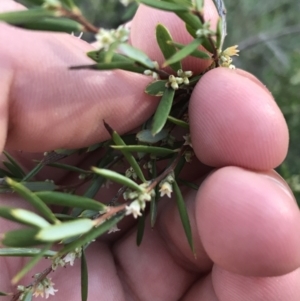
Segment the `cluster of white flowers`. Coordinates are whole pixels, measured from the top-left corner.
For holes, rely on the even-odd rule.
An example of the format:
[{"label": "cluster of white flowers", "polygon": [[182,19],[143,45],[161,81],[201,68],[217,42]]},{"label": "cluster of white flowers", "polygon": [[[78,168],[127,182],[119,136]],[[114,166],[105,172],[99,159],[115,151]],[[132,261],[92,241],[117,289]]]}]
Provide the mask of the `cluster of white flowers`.
[{"label": "cluster of white flowers", "polygon": [[189,78],[193,75],[192,71],[184,71],[180,69],[177,71],[177,75],[179,76],[175,77],[174,75],[170,75],[167,83],[166,86],[170,86],[175,90],[176,90],[180,87],[178,86],[182,84],[188,85],[189,83]]},{"label": "cluster of white flowers", "polygon": [[98,41],[99,49],[104,49],[106,52],[112,44],[116,42],[120,43],[128,41],[129,35],[129,29],[124,26],[120,26],[116,29],[112,29],[108,30],[104,29],[100,29],[98,33],[95,36],[96,40]]},{"label": "cluster of white flowers", "polygon": [[[38,283],[33,289],[34,290],[33,295],[35,297],[42,296],[40,297],[44,298],[44,294],[46,299],[51,295],[55,295],[55,293],[59,290],[55,289],[54,288],[54,284],[51,280],[51,278],[46,277]],[[39,274],[37,274],[33,277],[36,279],[41,275]]]},{"label": "cluster of white flowers", "polygon": [[137,175],[133,168],[131,167],[129,167],[125,172],[125,176],[129,178],[131,178],[131,177],[135,180],[137,179]]},{"label": "cluster of white flowers", "polygon": [[232,60],[231,56],[238,56],[239,54],[238,45],[234,45],[226,49],[221,53],[219,62],[220,64],[220,66],[225,67],[232,69],[235,69],[235,67],[236,66],[232,65]]},{"label": "cluster of white flowers", "polygon": [[126,213],[124,214],[129,215],[133,215],[134,218],[138,218],[137,217],[142,215],[141,211],[145,209],[147,201],[151,201],[152,197],[155,197],[155,192],[153,188],[150,192],[147,192],[147,188],[149,185],[149,183],[143,183],[139,185],[146,190],[143,192],[133,191],[129,189],[128,190],[124,192],[123,197],[125,200],[133,200],[130,204],[130,205],[125,207]]},{"label": "cluster of white flowers", "polygon": [[[152,79],[158,80],[159,78],[159,76],[155,71],[149,70],[148,69],[144,71],[144,75],[151,76],[154,78]],[[153,61],[154,67],[154,69],[159,70],[159,65],[157,61]]]},{"label": "cluster of white flowers", "polygon": [[165,194],[166,195],[170,198],[171,198],[171,194],[173,191],[172,185],[174,181],[174,174],[172,173],[170,173],[165,179],[161,181],[159,185],[160,189],[159,188],[160,195],[162,198]]},{"label": "cluster of white flowers", "polygon": [[82,256],[82,252],[81,248],[77,248],[72,252],[70,252],[66,254],[63,258],[57,257],[54,258],[52,262],[52,269],[55,270],[60,266],[65,268],[66,264],[70,264],[72,267],[74,264],[74,262],[76,258],[80,258]]}]

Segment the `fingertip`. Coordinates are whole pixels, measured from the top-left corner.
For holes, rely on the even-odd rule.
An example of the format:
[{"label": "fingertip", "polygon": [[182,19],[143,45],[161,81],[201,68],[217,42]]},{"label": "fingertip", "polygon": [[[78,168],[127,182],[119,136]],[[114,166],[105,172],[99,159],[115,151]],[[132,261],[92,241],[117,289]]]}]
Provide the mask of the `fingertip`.
[{"label": "fingertip", "polygon": [[257,173],[236,167],[226,167],[218,170],[210,175],[202,184],[196,198],[196,220],[199,233],[205,250],[211,259],[222,268],[234,273],[250,276],[273,276],[285,274],[300,266],[300,213],[294,198],[286,185],[271,173]]},{"label": "fingertip", "polygon": [[277,167],[284,159],[287,153],[289,136],[287,125],[281,112],[270,93],[256,78],[247,73],[223,68],[217,68],[206,73],[195,88],[192,95],[189,108],[191,132],[194,150],[198,158],[205,164],[218,167],[233,165],[259,170],[266,170]]}]

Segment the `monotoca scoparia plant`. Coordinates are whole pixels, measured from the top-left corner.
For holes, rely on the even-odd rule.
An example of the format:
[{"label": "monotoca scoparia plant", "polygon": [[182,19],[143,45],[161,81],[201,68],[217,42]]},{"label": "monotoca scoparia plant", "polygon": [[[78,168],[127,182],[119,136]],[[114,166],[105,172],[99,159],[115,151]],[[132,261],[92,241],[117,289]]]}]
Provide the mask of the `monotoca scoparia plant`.
[{"label": "monotoca scoparia plant", "polygon": [[[183,179],[181,172],[185,165],[191,162],[193,155],[193,148],[189,130],[188,106],[191,94],[196,84],[206,72],[214,68],[234,68],[231,57],[238,54],[237,45],[223,50],[223,44],[226,33],[225,7],[222,0],[214,1],[220,16],[215,30],[211,28],[209,20],[205,20],[203,10],[203,0],[139,0],[138,3],[176,14],[183,22],[187,33],[191,38],[190,44],[182,44],[173,39],[168,29],[162,22],[157,25],[154,35],[165,60],[161,65],[146,54],[129,43],[129,28],[125,26],[109,30],[96,27],[87,20],[72,0],[29,0],[33,5],[31,9],[0,14],[0,21],[30,30],[57,31],[70,33],[75,32],[89,32],[94,34],[99,49],[86,53],[95,63],[83,66],[69,66],[70,72],[78,72],[82,69],[92,69],[96,71],[119,69],[128,72],[134,72],[153,78],[146,87],[141,87],[145,93],[160,99],[155,113],[135,132],[120,136],[105,120],[101,121],[110,135],[111,139],[82,149],[68,149],[49,150],[30,172],[26,174],[20,164],[8,152],[4,152],[6,159],[3,163],[4,168],[0,169],[2,193],[17,193],[35,208],[35,212],[19,208],[0,207],[0,216],[25,226],[20,229],[2,233],[0,255],[9,256],[30,257],[26,264],[12,279],[16,291],[8,292],[0,292],[4,297],[10,295],[12,300],[28,301],[37,296],[48,297],[57,293],[49,274],[67,266],[73,266],[75,260],[81,260],[81,282],[82,300],[87,300],[88,292],[88,272],[86,262],[85,251],[99,236],[119,230],[118,225],[121,220],[132,217],[137,220],[138,227],[136,240],[138,245],[142,242],[146,214],[150,216],[151,227],[155,226],[159,200],[166,195],[169,199],[174,194],[181,221],[191,252],[195,252],[193,244],[192,231],[181,189],[186,186],[198,190],[198,185]],[[49,166],[70,171],[79,176],[75,183],[63,186],[50,179],[46,181],[38,181],[34,179],[45,166]],[[84,156],[92,152],[98,155],[97,165],[88,170],[61,163],[60,160],[74,154]],[[182,67],[182,60],[190,56],[197,60],[206,60],[208,68],[204,72],[196,74]],[[22,280],[41,259],[48,259],[48,267],[42,271],[32,275],[32,282],[20,284]],[[105,186],[109,186],[114,181],[118,186],[118,190],[108,203],[101,202],[101,195],[106,193]],[[79,193],[77,188],[86,187],[84,193]],[[122,0],[122,4],[126,6],[131,2]]]}]

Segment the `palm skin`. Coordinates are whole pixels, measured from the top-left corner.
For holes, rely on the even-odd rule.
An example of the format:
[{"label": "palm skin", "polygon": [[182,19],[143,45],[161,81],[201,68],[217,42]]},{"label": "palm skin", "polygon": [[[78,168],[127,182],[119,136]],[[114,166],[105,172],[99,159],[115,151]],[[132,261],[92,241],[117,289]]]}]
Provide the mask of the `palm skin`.
[{"label": "palm skin", "polygon": [[[300,297],[300,215],[295,200],[286,184],[272,169],[279,165],[286,155],[288,144],[288,130],[282,115],[268,90],[253,76],[241,70],[229,70],[221,68],[208,72],[200,81],[192,94],[189,113],[193,148],[199,161],[215,168],[208,171],[200,164],[192,164],[188,172],[189,176],[201,183],[199,191],[184,190],[185,197],[190,215],[197,256],[196,260],[188,247],[174,202],[167,200],[162,201],[156,227],[152,230],[148,222],[142,245],[138,248],[135,243],[135,226],[124,226],[122,233],[93,243],[87,251],[89,271],[89,300],[176,301],[238,301],[281,300],[298,301]],[[120,133],[133,129],[152,114],[158,101],[143,94],[143,88],[151,79],[139,75],[121,72],[94,72],[90,71],[70,72],[66,67],[90,62],[84,53],[93,47],[80,40],[67,35],[29,32],[0,24],[0,37],[2,44],[0,51],[0,103],[1,107],[0,130],[0,148],[26,151],[20,159],[26,167],[32,156],[28,152],[42,152],[50,149],[82,147],[109,138],[100,121],[104,119]],[[155,45],[154,28],[159,20],[168,27],[177,41],[186,42],[188,38],[180,26],[180,21],[173,15],[141,7],[132,23],[131,43],[144,51],[161,63],[162,57]],[[51,277],[59,291],[52,300],[80,300],[80,265],[77,261],[74,267],[58,270]],[[11,291],[10,279],[23,265],[23,259],[0,258],[0,275],[1,291]],[[27,207],[24,203],[15,196],[1,196],[1,205]],[[189,60],[184,63],[184,70],[202,71],[206,66],[205,62],[198,63]],[[215,24],[217,15],[212,2],[206,1],[206,18]],[[20,8],[10,0],[2,0],[0,6],[3,11]],[[14,224],[0,220],[1,233],[13,229]],[[67,174],[52,174],[55,179],[65,182],[70,181]],[[36,270],[40,271],[49,263],[41,263]],[[29,283],[32,279],[28,278],[21,283]],[[77,162],[81,166],[89,163]]]}]

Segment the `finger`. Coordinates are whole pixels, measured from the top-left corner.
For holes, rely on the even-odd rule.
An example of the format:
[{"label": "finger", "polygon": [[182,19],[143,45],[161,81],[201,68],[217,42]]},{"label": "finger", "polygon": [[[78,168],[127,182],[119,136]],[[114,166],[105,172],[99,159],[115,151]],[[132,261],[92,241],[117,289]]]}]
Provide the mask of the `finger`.
[{"label": "finger", "polygon": [[189,110],[192,142],[194,150],[197,156],[203,163],[211,166],[220,167],[230,165],[236,165],[252,169],[267,170],[276,167],[282,162],[286,155],[288,147],[288,130],[283,116],[271,95],[259,81],[245,72],[219,68],[206,73],[196,87],[192,95]]},{"label": "finger", "polygon": [[217,266],[215,266],[212,273],[212,280],[216,295],[218,296],[218,300],[231,301],[237,301],[241,300],[246,301],[278,301],[282,300],[297,301],[300,299],[300,289],[299,285],[300,277],[300,268],[286,275],[275,277],[247,277],[231,273]]},{"label": "finger", "polygon": [[300,266],[300,214],[295,200],[288,187],[279,176],[272,173],[257,173],[236,167],[225,167],[211,174],[202,184],[197,194],[195,211],[198,232],[205,250],[210,258],[219,266],[233,273],[252,276],[274,276],[286,274],[294,270]]},{"label": "finger", "polygon": [[[193,39],[186,31],[184,22],[177,17],[174,13],[161,11],[141,5],[131,24],[131,43],[136,47],[144,51],[151,59],[155,60],[160,64],[164,62],[165,60],[156,41],[155,34],[155,27],[160,23],[167,27],[171,34],[175,42],[186,44],[190,43]],[[210,65],[210,61],[190,59],[183,60],[183,70],[191,70],[198,73],[204,70]],[[215,28],[218,18],[218,14],[212,0],[206,0],[204,8],[204,16],[206,21],[210,21],[212,28]]]},{"label": "finger", "polygon": [[[94,48],[88,44],[70,35],[26,31],[24,30],[1,24],[0,35],[2,46],[0,50],[1,84],[0,91],[1,111],[4,115],[1,120],[0,148],[6,143],[7,148],[19,149],[27,151],[42,151],[54,149],[59,147],[74,148],[88,145],[108,138],[109,136],[103,125],[103,119],[122,134],[139,125],[152,114],[157,104],[157,100],[145,95],[143,91],[150,79],[141,75],[120,71],[116,72],[74,71],[67,70],[71,66],[93,63],[86,56],[86,52]],[[5,9],[13,2],[5,1],[1,6]],[[9,119],[6,108],[9,104]]]}]

